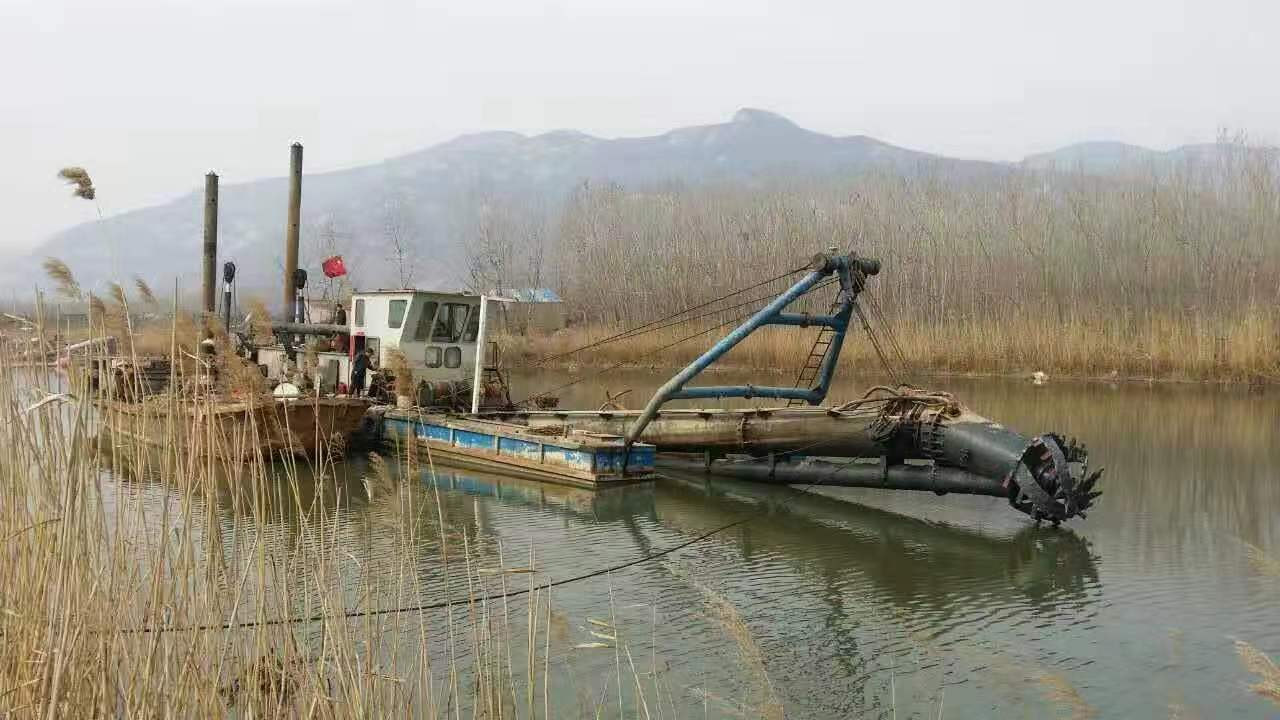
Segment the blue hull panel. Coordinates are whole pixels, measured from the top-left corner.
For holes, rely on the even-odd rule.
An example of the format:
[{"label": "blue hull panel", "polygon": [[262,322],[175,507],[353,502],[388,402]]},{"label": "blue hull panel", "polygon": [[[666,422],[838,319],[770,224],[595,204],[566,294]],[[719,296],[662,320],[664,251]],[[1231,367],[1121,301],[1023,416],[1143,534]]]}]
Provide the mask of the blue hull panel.
[{"label": "blue hull panel", "polygon": [[434,452],[455,463],[495,470],[546,481],[588,487],[653,479],[656,450],[653,446],[637,443],[631,447],[624,474],[624,440],[617,436],[577,433],[570,435],[541,435],[519,424],[472,420],[464,417],[389,410],[382,418],[383,437],[413,438],[419,447],[429,453]]}]

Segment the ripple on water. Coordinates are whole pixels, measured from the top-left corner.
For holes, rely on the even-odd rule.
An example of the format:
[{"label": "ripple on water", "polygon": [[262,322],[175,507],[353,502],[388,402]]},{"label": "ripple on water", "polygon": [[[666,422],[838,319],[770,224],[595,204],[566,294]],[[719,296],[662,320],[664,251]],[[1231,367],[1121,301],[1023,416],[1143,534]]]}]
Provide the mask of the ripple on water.
[{"label": "ripple on water", "polygon": [[[353,558],[340,561],[348,577],[393,576],[409,561],[431,601],[466,593],[465,576],[444,577],[442,549],[457,563],[466,544],[475,567],[528,566],[531,546],[538,579],[561,579],[633,560],[768,507],[763,516],[664,558],[554,590],[552,607],[567,644],[592,640],[588,618],[615,618],[626,643],[658,658],[678,702],[700,710],[704,690],[713,716],[731,716],[773,694],[793,717],[935,717],[945,691],[945,717],[1048,716],[1066,702],[1106,717],[1164,717],[1172,703],[1205,716],[1265,716],[1267,707],[1239,689],[1244,680],[1230,638],[1243,638],[1280,657],[1280,579],[1259,576],[1241,541],[1276,556],[1280,540],[1274,467],[1280,466],[1280,446],[1256,432],[1260,409],[1254,401],[1216,398],[1186,422],[1169,395],[1073,393],[1069,390],[965,385],[979,407],[1019,428],[1063,427],[1053,408],[1070,406],[1097,459],[1111,468],[1101,503],[1089,519],[1063,531],[1036,530],[999,500],[839,489],[797,497],[787,489],[675,479],[618,493],[595,494],[476,473],[441,471],[433,489],[425,480],[367,498],[356,484],[326,529]],[[264,542],[295,558],[316,550],[299,546],[289,518],[255,538],[234,522],[234,509],[219,506],[219,528],[231,554]],[[613,671],[613,653],[585,653],[564,647],[552,654],[595,692]],[[396,549],[396,539],[414,527],[418,535],[410,559]],[[149,488],[146,502],[174,502],[157,488]],[[436,487],[448,527],[436,527]],[[407,657],[416,657],[415,635],[402,638]],[[351,601],[391,604],[393,595]],[[1138,420],[1161,416],[1159,427]],[[1212,468],[1195,459],[1213,456]]]}]

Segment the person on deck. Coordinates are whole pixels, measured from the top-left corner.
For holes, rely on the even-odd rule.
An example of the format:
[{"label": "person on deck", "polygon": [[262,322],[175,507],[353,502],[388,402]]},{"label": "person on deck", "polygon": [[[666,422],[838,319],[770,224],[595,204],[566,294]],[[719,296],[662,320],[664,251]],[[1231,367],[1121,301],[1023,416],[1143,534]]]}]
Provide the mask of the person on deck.
[{"label": "person on deck", "polygon": [[[342,304],[338,303],[336,306],[333,319],[333,324],[347,326],[347,317],[346,312]],[[334,349],[338,352],[347,352],[348,335],[339,334],[334,337]]]},{"label": "person on deck", "polygon": [[363,396],[365,388],[366,375],[372,365],[372,349],[368,348],[356,355],[352,364],[351,393],[353,397]]}]

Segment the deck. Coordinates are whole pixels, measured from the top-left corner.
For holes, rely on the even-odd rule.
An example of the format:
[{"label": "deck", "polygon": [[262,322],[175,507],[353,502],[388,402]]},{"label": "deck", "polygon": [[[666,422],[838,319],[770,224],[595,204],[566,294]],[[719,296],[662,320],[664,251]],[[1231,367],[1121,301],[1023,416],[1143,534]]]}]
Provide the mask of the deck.
[{"label": "deck", "polygon": [[[614,435],[551,427],[534,429],[518,424],[402,409],[389,409],[383,416],[383,433],[386,440],[402,437],[412,438],[416,448],[452,465],[503,472],[518,477],[584,488],[596,488],[654,479],[655,446],[639,443],[632,445],[627,456],[623,438]],[[623,458],[627,457],[625,473]]]}]

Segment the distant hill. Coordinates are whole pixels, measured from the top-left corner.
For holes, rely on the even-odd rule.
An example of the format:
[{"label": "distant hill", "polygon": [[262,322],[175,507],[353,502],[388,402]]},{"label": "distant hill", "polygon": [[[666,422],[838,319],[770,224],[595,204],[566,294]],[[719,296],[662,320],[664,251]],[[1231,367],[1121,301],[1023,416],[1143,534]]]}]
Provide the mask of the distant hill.
[{"label": "distant hill", "polygon": [[1027,156],[1021,163],[1023,167],[1039,170],[1097,175],[1117,175],[1152,174],[1163,176],[1177,170],[1209,166],[1229,160],[1240,160],[1247,156],[1262,155],[1275,159],[1276,149],[1229,143],[1209,143],[1184,145],[1165,152],[1115,141],[1094,141],[1074,144],[1049,152]]},{"label": "distant hill", "polygon": [[[370,166],[304,176],[302,247],[303,263],[313,271],[327,247],[344,250],[356,281],[363,287],[398,284],[395,263],[388,259],[388,236],[398,233],[418,256],[417,285],[455,288],[463,282],[462,232],[485,197],[526,198],[554,207],[581,181],[615,182],[631,188],[672,182],[753,181],[790,175],[805,177],[854,174],[876,168],[906,173],[928,171],[960,175],[1002,172],[1001,164],[951,159],[897,147],[866,136],[834,137],[803,129],[784,117],[762,110],[742,109],[726,123],[682,128],[653,137],[604,139],[569,130],[530,136],[509,132],[475,133]],[[38,264],[49,255],[67,261],[85,287],[97,287],[111,276],[113,265],[125,279],[137,273],[159,289],[169,287],[176,276],[188,290],[198,285],[202,222],[202,197],[197,191],[166,204],[125,213],[62,231],[10,267],[9,277],[19,288],[43,281]],[[220,260],[235,259],[244,287],[275,288],[280,274],[288,183],[282,177],[220,188]]]},{"label": "distant hill", "polygon": [[[634,189],[673,183],[730,182],[748,184],[792,178],[817,179],[881,170],[904,174],[925,172],[958,179],[998,176],[1020,165],[949,158],[902,148],[865,136],[836,137],[804,129],[779,114],[744,108],[725,123],[681,128],[653,137],[603,139],[567,129],[528,137],[511,131],[472,134],[372,165],[341,171],[305,174],[303,191],[302,264],[317,276],[319,259],[333,251],[343,252],[358,287],[401,285],[397,264],[390,257],[394,238],[417,260],[411,283],[453,289],[466,281],[463,245],[477,225],[480,209],[497,202],[526,202],[553,212],[582,181],[615,182]],[[203,198],[195,192],[163,205],[128,212],[59,232],[27,256],[0,267],[0,276],[16,289],[45,283],[39,262],[50,255],[68,262],[84,287],[99,287],[114,274],[125,279],[139,274],[161,292],[178,279],[189,293],[198,288]],[[220,260],[235,259],[243,289],[274,290],[280,282],[287,186],[283,177],[221,187],[220,194]],[[1022,168],[1048,172],[1118,173],[1169,169],[1187,160],[1207,160],[1225,152],[1247,152],[1234,145],[1193,145],[1166,152],[1113,142],[1089,142],[1025,158]]]},{"label": "distant hill", "polygon": [[1091,174],[1111,173],[1156,161],[1163,153],[1139,146],[1113,141],[1096,141],[1073,144],[1053,151],[1028,156],[1021,162],[1025,167],[1043,170],[1068,171],[1079,171]]}]

